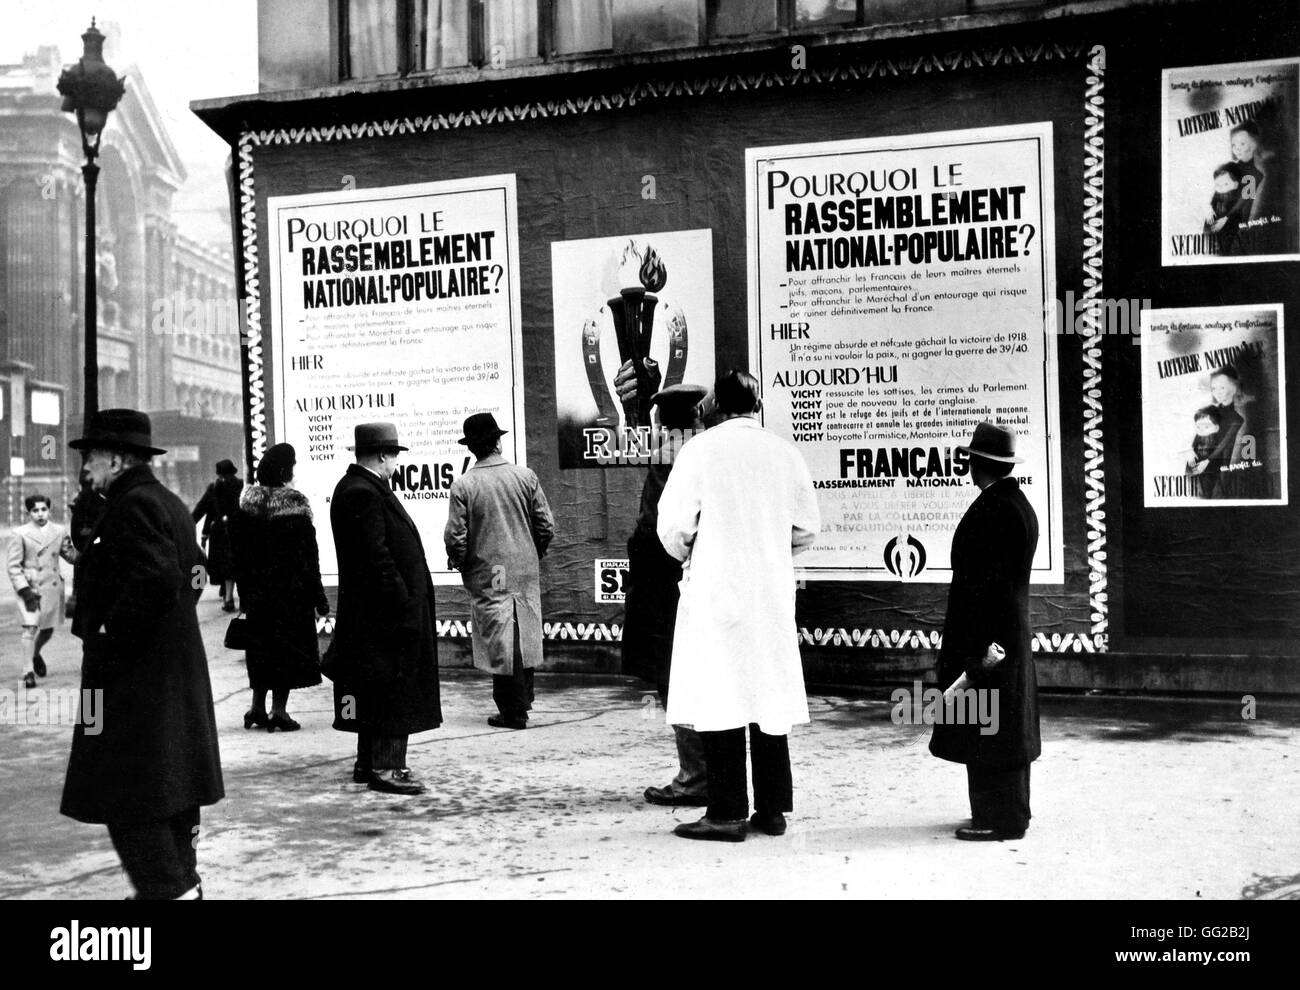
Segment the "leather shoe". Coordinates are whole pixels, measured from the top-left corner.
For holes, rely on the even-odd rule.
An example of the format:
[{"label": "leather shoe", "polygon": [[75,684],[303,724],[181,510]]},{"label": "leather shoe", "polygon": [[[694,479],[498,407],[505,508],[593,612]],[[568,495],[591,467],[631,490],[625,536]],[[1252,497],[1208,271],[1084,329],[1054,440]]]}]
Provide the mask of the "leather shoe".
[{"label": "leather shoe", "polygon": [[368,789],[388,793],[406,795],[415,795],[425,792],[425,787],[414,776],[410,770],[405,768],[371,773],[368,783]]},{"label": "leather shoe", "polygon": [[755,812],[749,820],[750,827],[771,836],[781,836],[787,831],[787,823],[783,813],[778,812],[770,814],[764,814]]},{"label": "leather shoe", "polygon": [[352,779],[354,783],[361,784],[369,783],[373,772],[369,768],[364,768],[359,764],[354,764]]},{"label": "leather shoe", "polygon": [[32,689],[36,687],[36,679],[34,673],[30,671],[24,674],[23,682],[23,686],[28,689]]},{"label": "leather shoe", "polygon": [[38,677],[44,678],[47,674],[47,666],[41,655],[37,654],[33,657],[32,665],[35,673]]},{"label": "leather shoe", "polygon": [[1024,830],[1014,831],[1006,831],[992,828],[974,827],[961,827],[956,830],[955,835],[957,839],[967,841],[998,841],[1022,839],[1025,834]]},{"label": "leather shoe", "polygon": [[487,721],[489,725],[498,728],[506,728],[520,730],[527,728],[527,718],[509,717],[498,715],[488,717]]},{"label": "leather shoe", "polygon": [[707,807],[708,801],[707,796],[695,796],[680,794],[673,791],[670,787],[647,787],[644,792],[645,801],[653,805],[672,807]]},{"label": "leather shoe", "polygon": [[674,830],[676,836],[693,839],[740,842],[745,840],[747,832],[747,824],[745,819],[733,821],[716,821],[705,816],[695,822],[679,824]]}]

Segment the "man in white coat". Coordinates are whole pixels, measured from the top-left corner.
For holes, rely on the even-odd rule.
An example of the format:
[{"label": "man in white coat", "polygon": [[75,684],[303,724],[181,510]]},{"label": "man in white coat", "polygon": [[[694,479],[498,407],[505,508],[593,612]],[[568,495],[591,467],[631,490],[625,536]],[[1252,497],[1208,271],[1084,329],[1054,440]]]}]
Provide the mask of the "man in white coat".
[{"label": "man in white coat", "polygon": [[25,500],[30,522],[14,529],[8,549],[7,566],[10,578],[18,599],[19,615],[22,631],[23,683],[26,688],[35,688],[37,676],[45,677],[48,670],[40,652],[64,617],[64,582],[59,563],[60,557],[75,564],[76,554],[66,528],[49,520],[50,498],[44,495],[28,495]]},{"label": "man in white coat", "polygon": [[792,781],[787,738],[792,725],[809,721],[795,620],[794,555],[812,545],[821,525],[807,464],[793,444],[764,429],[756,420],[761,406],[756,379],[734,369],[717,378],[713,397],[720,422],[681,449],[660,500],[657,533],[666,551],[684,564],[675,628],[667,722],[694,727],[704,741],[709,803],[704,818],[677,826],[675,834],[687,838],[743,841],[747,832],[746,725],[750,730],[756,812],[748,824],[772,836],[785,833],[784,812],[792,810]]}]

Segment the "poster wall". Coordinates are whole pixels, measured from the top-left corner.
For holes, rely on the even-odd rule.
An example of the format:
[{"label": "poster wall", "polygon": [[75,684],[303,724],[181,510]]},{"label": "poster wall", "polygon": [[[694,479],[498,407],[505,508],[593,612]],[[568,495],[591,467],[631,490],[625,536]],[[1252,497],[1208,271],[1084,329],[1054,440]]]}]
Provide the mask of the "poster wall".
[{"label": "poster wall", "polygon": [[[682,382],[710,387],[715,377],[714,350],[712,230],[694,230],[556,242],[552,244],[552,267],[559,465],[562,469],[619,467],[649,464],[657,447],[651,432],[655,424],[649,400],[655,391]],[[628,384],[615,382],[623,368]]]},{"label": "poster wall", "polygon": [[1063,582],[1056,348],[1052,134],[1050,122],[998,128],[755,149],[746,154],[748,222],[751,368],[763,384],[765,426],[795,442],[807,460],[819,498],[824,529],[813,549],[798,559],[807,577],[846,580],[945,582],[950,578],[951,534],[975,496],[966,455],[958,451],[982,419],[1001,419],[1019,433],[1017,475],[1040,520],[1040,538],[1032,572],[1035,583]]},{"label": "poster wall", "polygon": [[1146,311],[1142,321],[1144,491],[1146,507],[1190,506],[1213,508],[1226,506],[1287,504],[1283,311],[1281,304]]},{"label": "poster wall", "polygon": [[[446,562],[441,549],[449,486],[473,463],[466,448],[458,444],[464,419],[474,412],[492,412],[506,433],[501,449],[516,464],[525,460],[516,194],[513,174],[462,180],[269,198],[272,351],[268,371],[274,382],[275,439],[295,445],[298,461],[294,485],[308,496],[317,512],[322,576],[327,585],[337,583],[337,560],[327,521],[329,496],[350,462],[355,424],[372,421],[392,421],[407,447],[390,484],[419,529],[432,567]],[[456,572],[434,570],[435,582],[459,583]]]},{"label": "poster wall", "polygon": [[1172,266],[1300,259],[1300,142],[1300,58],[1171,69],[1162,72],[1162,264]]}]

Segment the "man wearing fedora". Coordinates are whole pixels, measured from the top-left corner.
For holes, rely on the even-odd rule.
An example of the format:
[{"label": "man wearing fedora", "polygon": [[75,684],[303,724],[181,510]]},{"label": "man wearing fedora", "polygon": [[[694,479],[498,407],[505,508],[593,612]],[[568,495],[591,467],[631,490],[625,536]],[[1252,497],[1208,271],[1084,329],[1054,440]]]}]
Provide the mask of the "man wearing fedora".
[{"label": "man wearing fedora", "polygon": [[499,428],[491,412],[473,414],[464,421],[464,435],[459,441],[475,455],[477,462],[452,485],[449,494],[449,516],[443,535],[450,566],[459,570],[471,601],[471,629],[474,666],[493,674],[493,698],[500,713],[487,719],[490,726],[524,730],[533,699],[533,672],[542,660],[542,620],[540,594],[540,557],[544,555],[554,535],[554,520],[536,474],[532,470],[508,463],[501,454],[500,437],[508,432]]},{"label": "man wearing fedora", "polygon": [[1038,518],[1010,471],[1023,460],[1015,455],[1015,432],[1008,426],[984,421],[977,426],[970,444],[956,448],[969,455],[971,480],[981,491],[956,528],[951,545],[951,583],[938,667],[939,686],[946,689],[964,675],[969,689],[996,691],[1000,716],[996,732],[984,735],[976,719],[965,725],[936,720],[929,749],[938,758],[966,764],[972,824],[956,830],[958,840],[995,841],[1022,837],[1030,820],[1029,790],[1030,764],[1041,751],[1036,681],[1028,609],[1030,575],[1038,538]]},{"label": "man wearing fedora", "polygon": [[196,612],[196,599],[207,580],[190,513],[181,500],[153,476],[150,457],[165,452],[152,445],[150,420],[143,412],[112,408],[91,415],[84,436],[69,445],[83,452],[84,468],[95,491],[106,495],[105,509],[80,556],[73,581],[78,604],[71,631],[83,641],[82,691],[101,691],[101,715],[92,733],[80,720],[74,729],[61,811],[76,820],[105,825],[139,899],[199,899],[202,895],[196,861],[201,806],[214,804],[224,796],[210,679]]},{"label": "man wearing fedora", "polygon": [[442,720],[434,619],[434,591],[419,531],[388,482],[404,447],[392,423],[368,423],[355,426],[354,464],[350,465],[331,496],[330,516],[339,570],[338,609],[333,641],[327,656],[326,672],[334,681],[335,729],[359,734],[353,780],[381,792],[414,796],[425,789],[407,766],[408,735],[438,728]]}]

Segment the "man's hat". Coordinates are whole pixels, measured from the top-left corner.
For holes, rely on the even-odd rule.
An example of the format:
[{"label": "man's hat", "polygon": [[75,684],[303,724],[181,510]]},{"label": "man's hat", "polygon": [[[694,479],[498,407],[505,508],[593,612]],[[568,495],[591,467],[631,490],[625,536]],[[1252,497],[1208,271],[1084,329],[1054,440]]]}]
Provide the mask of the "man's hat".
[{"label": "man's hat", "polygon": [[476,413],[464,420],[463,429],[464,436],[457,442],[463,445],[490,443],[508,432],[499,428],[492,413]]},{"label": "man's hat", "polygon": [[691,419],[694,410],[706,395],[708,390],[702,386],[683,383],[679,383],[656,392],[651,398],[652,404],[659,406],[661,419],[670,423],[675,423]]},{"label": "man's hat", "polygon": [[1009,426],[985,421],[976,426],[970,445],[958,446],[957,450],[1003,463],[1023,463],[1023,459],[1015,456],[1016,432]]},{"label": "man's hat", "polygon": [[235,475],[237,470],[233,462],[228,459],[222,459],[216,463],[215,470],[218,475]]},{"label": "man's hat", "polygon": [[92,415],[85,428],[85,435],[69,443],[70,448],[81,450],[100,449],[150,455],[164,454],[166,450],[152,446],[151,422],[147,414],[131,409],[109,409],[99,411]]},{"label": "man's hat", "polygon": [[365,423],[356,425],[354,431],[354,444],[345,449],[362,452],[395,448],[400,451],[406,451],[410,448],[399,443],[396,426],[385,421],[375,423]]}]

